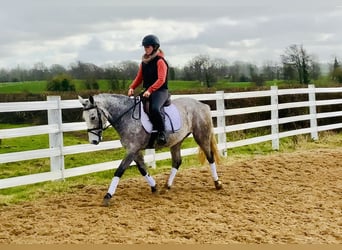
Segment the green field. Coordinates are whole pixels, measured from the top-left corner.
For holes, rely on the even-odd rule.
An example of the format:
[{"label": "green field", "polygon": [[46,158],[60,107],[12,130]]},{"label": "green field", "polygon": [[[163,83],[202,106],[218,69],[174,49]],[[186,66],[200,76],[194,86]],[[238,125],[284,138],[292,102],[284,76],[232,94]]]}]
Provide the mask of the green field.
[{"label": "green field", "polygon": [[41,93],[45,91],[46,91],[46,86],[47,82],[45,81],[35,81],[31,82],[16,82],[0,83],[0,93]]},{"label": "green field", "polygon": [[[46,92],[47,86],[47,81],[33,81],[29,82],[16,82],[0,83],[0,93],[9,94],[28,93],[37,94]],[[178,91],[201,90],[207,90],[207,87],[202,85],[197,81],[169,81],[169,87],[170,91]],[[252,87],[255,84],[248,82],[233,82],[221,81],[214,85],[215,89],[240,88]],[[99,91],[105,92],[112,91],[109,87],[109,84],[107,80],[99,80]],[[79,80],[73,80],[72,82],[75,86],[76,92],[86,90],[83,81]],[[129,84],[127,83],[127,89]]]}]

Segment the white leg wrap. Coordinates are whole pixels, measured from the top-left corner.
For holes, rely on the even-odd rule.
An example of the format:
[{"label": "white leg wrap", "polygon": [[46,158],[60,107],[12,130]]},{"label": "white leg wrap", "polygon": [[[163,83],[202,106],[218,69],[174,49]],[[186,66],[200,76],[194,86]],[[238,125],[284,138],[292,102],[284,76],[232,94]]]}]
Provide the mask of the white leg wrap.
[{"label": "white leg wrap", "polygon": [[216,165],[217,164],[214,163],[210,164],[210,167],[213,179],[215,180],[213,181],[217,181],[218,179],[218,177],[216,169]]},{"label": "white leg wrap", "polygon": [[170,187],[171,187],[173,183],[175,177],[178,170],[175,168],[171,168],[171,170],[167,184],[169,188]]},{"label": "white leg wrap", "polygon": [[108,193],[112,195],[113,196],[115,192],[120,179],[120,178],[116,176],[114,177],[113,177],[109,188],[108,191]]},{"label": "white leg wrap", "polygon": [[148,174],[144,176],[144,177],[151,187],[154,187],[156,184],[155,180],[152,178],[154,177],[152,177]]}]

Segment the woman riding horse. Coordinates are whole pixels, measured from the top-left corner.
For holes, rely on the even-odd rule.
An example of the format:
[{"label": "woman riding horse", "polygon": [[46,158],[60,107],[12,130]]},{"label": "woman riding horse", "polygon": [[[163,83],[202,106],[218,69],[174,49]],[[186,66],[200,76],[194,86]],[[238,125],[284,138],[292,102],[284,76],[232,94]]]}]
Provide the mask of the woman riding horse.
[{"label": "woman riding horse", "polygon": [[142,61],[136,76],[129,88],[128,92],[128,96],[134,95],[134,89],[138,87],[142,83],[146,90],[143,94],[143,97],[148,98],[150,103],[149,107],[150,119],[154,128],[158,131],[157,140],[157,144],[163,145],[167,143],[164,121],[165,117],[162,111],[162,107],[169,97],[167,76],[168,70],[168,64],[164,58],[164,54],[160,48],[159,38],[154,35],[146,35],[142,41],[142,46],[144,46],[145,52],[142,58]]}]

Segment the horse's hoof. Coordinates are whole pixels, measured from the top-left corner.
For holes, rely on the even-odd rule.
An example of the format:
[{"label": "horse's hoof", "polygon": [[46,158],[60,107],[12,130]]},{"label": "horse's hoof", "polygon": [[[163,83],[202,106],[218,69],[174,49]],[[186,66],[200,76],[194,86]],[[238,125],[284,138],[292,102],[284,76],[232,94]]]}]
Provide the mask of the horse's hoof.
[{"label": "horse's hoof", "polygon": [[108,207],[110,205],[110,201],[112,197],[113,196],[108,193],[104,196],[102,204],[104,207]]},{"label": "horse's hoof", "polygon": [[158,190],[157,189],[157,185],[156,185],[152,187],[151,186],[151,190],[153,194],[156,194]]},{"label": "horse's hoof", "polygon": [[171,188],[172,187],[167,184],[165,184],[163,188],[160,190],[159,189],[159,194],[164,194],[168,192],[168,190],[169,192]]},{"label": "horse's hoof", "polygon": [[214,180],[216,190],[218,190],[222,189],[222,182],[219,180],[215,181]]}]

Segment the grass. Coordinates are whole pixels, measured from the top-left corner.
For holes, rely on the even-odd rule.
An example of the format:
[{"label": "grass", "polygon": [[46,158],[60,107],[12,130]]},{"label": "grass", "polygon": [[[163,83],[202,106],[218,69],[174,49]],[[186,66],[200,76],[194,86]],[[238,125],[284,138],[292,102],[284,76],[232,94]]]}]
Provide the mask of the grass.
[{"label": "grass", "polygon": [[[42,93],[46,92],[47,86],[47,81],[28,81],[26,82],[14,82],[0,83],[0,93],[7,94],[29,93],[36,94]],[[171,92],[178,91],[201,90],[208,90],[208,87],[204,84],[197,81],[170,80],[168,85]],[[212,89],[219,90],[234,89],[239,88],[243,89],[248,88],[255,87],[255,83],[251,82],[230,82],[226,80],[220,80],[212,86]],[[320,79],[312,81],[312,84],[314,84],[318,87],[326,87],[332,85],[331,79],[327,77],[321,77]],[[97,81],[99,85],[99,92],[109,92],[114,91],[110,87],[109,81],[101,79]],[[71,83],[75,85],[76,92],[85,91],[85,85],[83,80],[74,79]],[[292,85],[281,80],[274,80],[272,81],[267,81],[262,85],[270,87],[275,85],[279,86],[283,85],[288,86]],[[129,79],[126,84],[126,90],[131,82]]]},{"label": "grass", "polygon": [[[7,94],[29,93],[36,94],[43,93],[47,91],[47,81],[29,81],[25,82],[16,82],[0,83],[0,93]],[[169,80],[169,84],[168,84],[170,91],[186,91],[195,89],[199,90],[201,89],[206,90],[208,86],[202,85],[197,81]],[[254,84],[249,82],[234,82],[220,81],[213,86],[217,89],[238,88],[242,88],[254,86]],[[112,91],[107,80],[98,80],[99,86],[99,91],[103,92]],[[85,89],[84,81],[80,80],[73,80],[72,82],[75,86],[76,92],[84,91]],[[127,85],[131,82],[128,80]]]},{"label": "grass", "polygon": [[16,82],[0,83],[0,93],[41,93],[45,91],[46,91],[46,87],[47,83],[46,81],[29,81],[25,82]]}]

